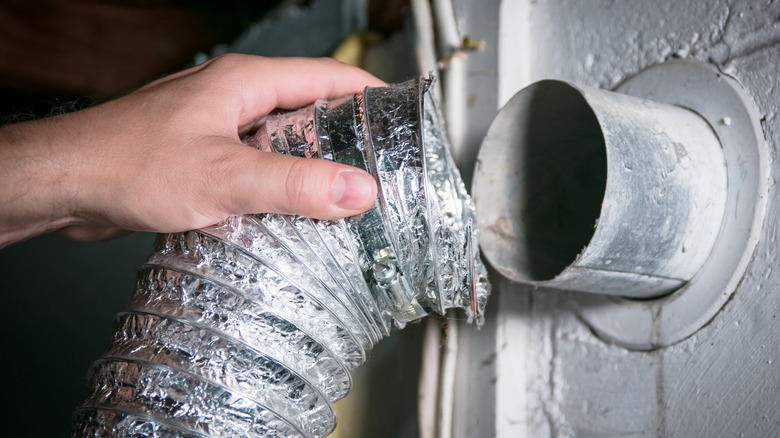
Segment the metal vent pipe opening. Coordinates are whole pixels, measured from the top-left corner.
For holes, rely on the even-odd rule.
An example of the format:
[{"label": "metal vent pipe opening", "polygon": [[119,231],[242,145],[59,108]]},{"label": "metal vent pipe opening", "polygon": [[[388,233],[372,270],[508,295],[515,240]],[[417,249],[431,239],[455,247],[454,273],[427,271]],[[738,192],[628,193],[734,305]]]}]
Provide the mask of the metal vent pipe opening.
[{"label": "metal vent pipe opening", "polygon": [[690,280],[706,261],[718,235],[724,213],[727,181],[725,162],[719,139],[706,121],[689,109],[563,82],[547,80],[536,83],[519,92],[501,110],[491,126],[479,154],[473,188],[484,255],[497,270],[510,279],[541,286],[637,298],[652,298],[672,292]]}]

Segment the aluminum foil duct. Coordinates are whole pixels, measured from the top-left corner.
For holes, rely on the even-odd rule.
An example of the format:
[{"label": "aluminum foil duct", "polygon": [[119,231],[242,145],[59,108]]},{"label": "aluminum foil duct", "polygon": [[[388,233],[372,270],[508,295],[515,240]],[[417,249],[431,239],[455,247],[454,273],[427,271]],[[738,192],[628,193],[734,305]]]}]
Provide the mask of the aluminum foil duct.
[{"label": "aluminum foil duct", "polygon": [[351,386],[350,371],[365,361],[367,352],[394,327],[399,328],[432,312],[443,314],[449,308],[464,308],[471,319],[480,324],[489,291],[485,268],[479,258],[473,206],[449,154],[439,112],[428,90],[429,80],[417,79],[314,105],[267,118],[261,128],[244,142],[266,151],[346,163],[368,170],[380,184],[376,206],[361,215],[338,221],[319,221],[303,217],[269,214],[234,217],[202,230],[159,236],[152,256],[138,270],[137,287],[126,310],[117,315],[112,341],[105,355],[91,366],[89,393],[74,415],[73,437],[254,437],[322,437],[337,426],[333,403],[347,394]]}]

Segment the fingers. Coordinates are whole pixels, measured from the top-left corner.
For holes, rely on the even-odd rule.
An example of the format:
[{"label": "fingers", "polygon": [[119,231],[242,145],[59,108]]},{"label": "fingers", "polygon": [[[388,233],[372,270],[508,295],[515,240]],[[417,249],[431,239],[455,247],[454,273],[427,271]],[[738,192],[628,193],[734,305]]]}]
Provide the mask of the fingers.
[{"label": "fingers", "polygon": [[[242,190],[230,192],[227,208],[231,214],[242,214],[268,212],[296,214],[323,219],[333,219],[359,214],[372,206],[376,197],[376,183],[370,175],[358,169],[321,160],[304,159],[260,152],[250,148],[240,148],[240,155],[254,155],[239,161],[244,168],[236,174],[243,175],[243,184],[233,184],[234,189],[240,185]],[[262,116],[277,108],[292,109],[308,105],[319,99],[330,99],[360,92],[367,86],[378,87],[387,84],[363,70],[326,58],[267,58],[243,55],[228,55],[211,60],[205,68],[218,75],[230,75],[239,85],[242,94],[238,120],[238,132],[244,132]]]},{"label": "fingers", "polygon": [[216,193],[227,215],[236,215],[269,212],[287,214],[296,214],[321,219],[336,219],[359,214],[373,206],[377,195],[377,185],[372,176],[354,167],[318,159],[307,159],[259,151],[243,145],[234,152],[232,177],[218,185],[224,188],[221,194]]},{"label": "fingers", "polygon": [[312,103],[319,99],[330,99],[360,92],[366,87],[379,87],[387,84],[363,70],[328,58],[268,58],[246,55],[231,54],[216,58],[203,67],[202,72],[223,80],[227,77],[237,85],[241,93],[238,123],[240,132],[260,117],[275,109],[295,109]]},{"label": "fingers", "polygon": [[320,98],[330,99],[354,93],[362,92],[365,87],[379,87],[387,84],[363,70],[328,58],[313,59],[297,58],[278,58],[269,63],[263,63],[268,76],[266,80],[273,84],[273,95],[267,97],[275,102],[276,108],[292,109],[311,103]]}]

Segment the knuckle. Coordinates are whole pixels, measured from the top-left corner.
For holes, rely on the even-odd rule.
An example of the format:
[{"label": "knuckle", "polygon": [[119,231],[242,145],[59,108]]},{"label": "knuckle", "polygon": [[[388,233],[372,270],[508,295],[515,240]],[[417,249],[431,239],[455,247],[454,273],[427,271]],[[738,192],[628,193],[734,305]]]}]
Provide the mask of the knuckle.
[{"label": "knuckle", "polygon": [[226,53],[228,54],[223,54],[216,57],[211,60],[210,65],[211,67],[221,69],[231,69],[242,63],[245,59],[245,55],[238,54],[234,53]]},{"label": "knuckle", "polygon": [[247,65],[249,60],[251,57],[247,55],[232,53],[219,55],[208,62],[203,71],[217,78],[227,79],[229,81],[235,80],[236,77],[240,77],[242,69]]}]

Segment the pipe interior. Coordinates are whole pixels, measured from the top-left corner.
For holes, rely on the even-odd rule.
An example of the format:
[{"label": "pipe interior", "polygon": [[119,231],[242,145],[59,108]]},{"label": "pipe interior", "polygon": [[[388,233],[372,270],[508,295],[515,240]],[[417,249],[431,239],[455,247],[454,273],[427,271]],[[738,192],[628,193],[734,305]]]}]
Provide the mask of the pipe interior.
[{"label": "pipe interior", "polygon": [[526,254],[520,259],[525,260],[524,275],[532,281],[545,281],[554,278],[576,259],[592,238],[600,213],[607,180],[607,162],[605,142],[598,120],[580,91],[565,83],[556,81],[545,81],[531,87],[519,113],[525,129],[521,129],[517,138],[521,166],[519,190],[524,191],[517,199],[521,199],[519,249]]}]

